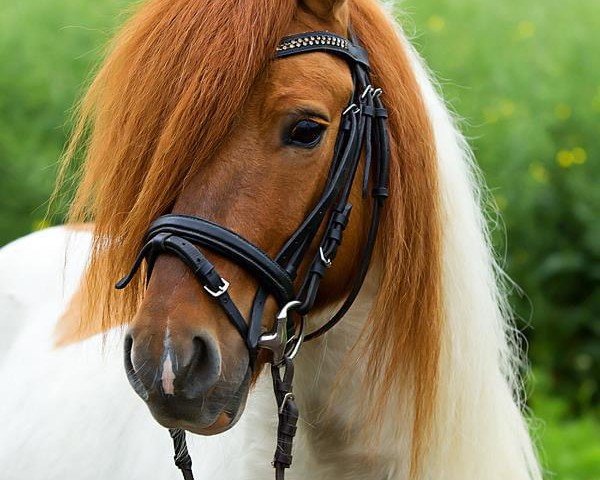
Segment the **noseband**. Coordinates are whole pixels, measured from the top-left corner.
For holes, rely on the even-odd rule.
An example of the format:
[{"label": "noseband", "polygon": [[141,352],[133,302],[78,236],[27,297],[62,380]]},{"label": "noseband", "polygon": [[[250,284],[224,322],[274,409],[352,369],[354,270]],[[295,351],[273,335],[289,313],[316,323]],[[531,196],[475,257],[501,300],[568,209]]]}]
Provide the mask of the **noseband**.
[{"label": "noseband", "polygon": [[[142,263],[146,259],[148,279],[158,255],[168,254],[177,256],[190,268],[204,289],[221,307],[246,344],[252,369],[259,349],[268,349],[272,352],[271,369],[279,416],[276,449],[273,462],[277,480],[281,480],[292,462],[292,443],[296,430],[298,411],[292,391],[293,361],[302,343],[323,335],[340,321],[355,300],[366,276],[376,239],[382,206],[388,194],[389,160],[386,112],[380,98],[382,91],[370,85],[368,54],[354,38],[350,40],[328,32],[310,32],[285,37],[276,49],[276,58],[282,59],[289,56],[313,52],[325,52],[343,58],[351,69],[354,88],[351,102],[343,112],[332,161],[323,193],[311,211],[273,259],[259,248],[229,229],[204,219],[191,216],[172,214],[161,216],[151,224],[142,247],[129,274],[117,283],[116,288],[125,288],[135,275]],[[358,269],[352,282],[350,292],[338,311],[324,324],[310,333],[305,332],[305,317],[314,305],[322,278],[334,260],[352,209],[349,198],[363,150],[364,158],[363,197],[372,196],[371,220],[366,242],[362,248]],[[249,320],[245,319],[228,294],[229,281],[220,275],[198,247],[211,250],[241,266],[256,278],[259,287],[254,299]],[[175,461],[186,480],[193,479],[190,460],[183,430],[173,429],[171,433],[176,450]],[[262,320],[266,299],[273,296],[280,308],[273,330],[262,332]],[[319,230],[325,224],[316,252],[310,260],[310,267],[301,282],[297,282],[297,274],[300,266],[307,256]],[[298,327],[291,317],[291,311],[301,316]]]}]

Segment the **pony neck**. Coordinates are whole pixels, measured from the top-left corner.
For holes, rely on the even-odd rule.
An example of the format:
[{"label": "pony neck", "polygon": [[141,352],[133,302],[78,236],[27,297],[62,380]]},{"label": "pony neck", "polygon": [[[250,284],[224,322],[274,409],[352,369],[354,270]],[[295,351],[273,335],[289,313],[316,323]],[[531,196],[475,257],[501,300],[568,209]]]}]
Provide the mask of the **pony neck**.
[{"label": "pony neck", "polygon": [[[352,349],[359,341],[379,286],[380,270],[375,264],[370,270],[358,298],[343,320],[325,335],[311,342],[306,343],[296,361],[294,390],[300,409],[299,433],[300,443],[307,444],[310,454],[297,459],[314,473],[314,478],[330,478],[334,475],[349,479],[370,478],[386,478],[391,470],[397,471],[402,460],[397,455],[398,442],[410,444],[397,429],[398,425],[405,425],[409,432],[412,421],[410,409],[403,408],[396,402],[390,402],[389,409],[393,413],[392,430],[382,432],[370,432],[361,418],[361,407],[367,384],[363,381],[364,371],[360,362],[355,361]],[[327,320],[331,311],[318,312],[309,322],[311,329]]]}]

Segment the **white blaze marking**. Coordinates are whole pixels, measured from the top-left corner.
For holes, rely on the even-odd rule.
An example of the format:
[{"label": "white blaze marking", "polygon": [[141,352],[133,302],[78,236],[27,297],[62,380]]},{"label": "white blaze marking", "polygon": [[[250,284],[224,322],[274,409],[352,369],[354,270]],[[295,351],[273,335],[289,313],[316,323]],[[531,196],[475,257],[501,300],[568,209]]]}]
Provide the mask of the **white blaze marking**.
[{"label": "white blaze marking", "polygon": [[170,395],[174,395],[174,383],[175,375],[173,369],[173,364],[171,359],[170,338],[170,330],[168,326],[167,327],[165,334],[164,342],[163,342],[166,354],[162,369],[162,385],[164,393]]},{"label": "white blaze marking", "polygon": [[162,375],[162,386],[165,393],[166,394],[174,395],[174,383],[175,375],[173,369],[171,358],[168,353],[163,364]]}]

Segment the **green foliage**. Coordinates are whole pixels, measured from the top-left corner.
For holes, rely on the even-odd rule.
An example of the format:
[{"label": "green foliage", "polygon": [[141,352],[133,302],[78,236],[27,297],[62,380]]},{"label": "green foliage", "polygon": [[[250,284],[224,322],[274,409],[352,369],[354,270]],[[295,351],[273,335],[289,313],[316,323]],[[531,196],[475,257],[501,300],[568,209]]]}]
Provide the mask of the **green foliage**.
[{"label": "green foliage", "polygon": [[562,480],[597,480],[600,476],[600,424],[591,413],[578,418],[570,418],[568,404],[564,398],[547,395],[550,388],[550,378],[542,371],[538,371],[535,376],[536,391],[533,397],[533,409],[538,420],[534,422],[533,429],[534,435],[538,438],[540,446],[539,451],[547,473],[544,478]]},{"label": "green foliage", "polygon": [[600,400],[600,223],[597,218],[600,209],[599,168],[595,161],[600,155],[600,57],[590,50],[594,32],[600,31],[600,2],[548,0],[544,3],[488,0],[454,0],[416,1],[401,4],[404,9],[414,12],[417,26],[416,45],[442,80],[441,88],[453,108],[465,119],[464,126],[506,225],[495,232],[500,251],[506,248],[505,267],[527,296],[514,295],[513,303],[523,321],[521,326],[530,342],[530,355],[534,364],[546,365],[552,374],[549,388],[567,397],[570,411],[589,408]]},{"label": "green foliage", "polygon": [[[598,159],[600,152],[600,58],[594,41],[600,28],[600,2],[580,0],[532,2],[485,0],[406,0],[400,3],[406,28],[440,80],[444,95],[454,110],[459,113],[505,223],[494,232],[508,272],[528,296],[515,292],[513,303],[522,319],[521,326],[530,343],[530,356],[539,373],[533,388],[532,405],[542,424],[537,429],[549,469],[561,480],[590,480],[600,478],[599,426],[596,406],[600,398],[600,261],[600,199]],[[58,159],[68,132],[71,109],[89,77],[128,0],[83,1],[79,0],[13,0],[3,5],[0,24],[0,245],[41,226]]]},{"label": "green foliage", "polygon": [[416,32],[415,44],[439,78],[444,96],[460,116],[505,224],[497,227],[494,237],[507,271],[526,295],[515,288],[512,303],[521,319],[520,325],[530,345],[529,358],[540,371],[532,385],[531,405],[541,423],[538,433],[549,479],[588,480],[600,478],[600,424],[597,419],[600,396],[600,213],[600,170],[596,161],[600,155],[600,57],[592,52],[593,37],[600,29],[600,3],[577,0],[534,2],[483,0],[412,0],[401,3],[402,10],[411,12],[415,23],[405,24],[408,31]]},{"label": "green foliage", "polygon": [[124,0],[104,0],[100,2],[86,2],[75,0],[47,1],[24,0],[3,2],[0,18],[0,134],[0,245],[42,226],[46,211],[46,203],[52,189],[57,163],[68,134],[68,126],[72,108],[112,31],[112,27],[118,20],[117,14],[128,2]]}]

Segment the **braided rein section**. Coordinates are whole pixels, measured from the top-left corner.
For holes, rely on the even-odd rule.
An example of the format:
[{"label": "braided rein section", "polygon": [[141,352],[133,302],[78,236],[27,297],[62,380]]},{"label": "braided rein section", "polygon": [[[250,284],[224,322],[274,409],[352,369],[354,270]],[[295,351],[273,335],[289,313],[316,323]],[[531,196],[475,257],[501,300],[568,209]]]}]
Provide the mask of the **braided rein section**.
[{"label": "braided rein section", "polygon": [[182,472],[184,480],[194,480],[192,469],[192,460],[187,449],[186,434],[184,430],[180,429],[169,429],[170,435],[173,441],[175,454],[174,457],[174,463]]}]

